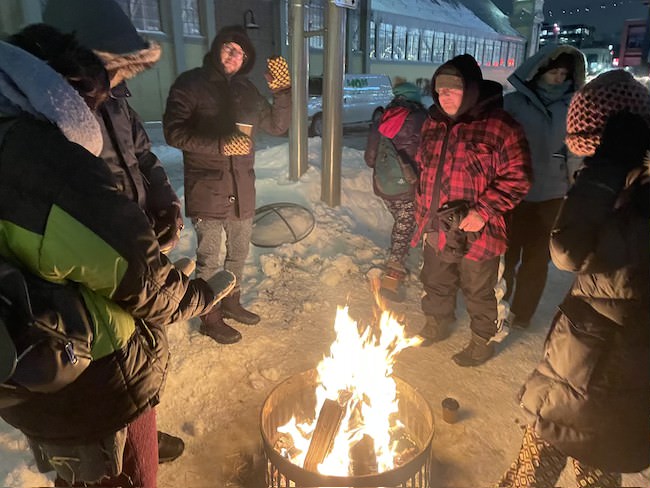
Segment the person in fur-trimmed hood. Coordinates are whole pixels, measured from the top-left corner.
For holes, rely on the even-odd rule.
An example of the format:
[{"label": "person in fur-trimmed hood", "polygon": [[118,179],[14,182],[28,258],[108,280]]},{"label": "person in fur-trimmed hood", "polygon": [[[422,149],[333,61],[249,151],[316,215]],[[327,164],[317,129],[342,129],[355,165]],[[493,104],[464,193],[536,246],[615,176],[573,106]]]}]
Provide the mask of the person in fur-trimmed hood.
[{"label": "person in fur-trimmed hood", "polygon": [[469,344],[452,358],[459,366],[477,366],[491,358],[495,351],[492,339],[497,331],[498,303],[496,291],[500,258],[506,247],[505,214],[523,198],[530,186],[530,168],[529,149],[522,127],[502,109],[502,87],[496,82],[483,80],[481,69],[472,55],[464,54],[456,57],[439,67],[432,77],[434,103],[422,128],[421,140],[416,159],[420,167],[420,178],[416,198],[416,231],[411,243],[415,247],[424,234],[424,263],[420,276],[425,292],[421,302],[427,323],[419,333],[425,346],[448,338],[450,325],[455,321],[456,296],[459,288],[463,289],[470,318],[471,338]]},{"label": "person in fur-trimmed hood", "polygon": [[508,234],[508,249],[505,255],[505,269],[504,273],[507,289],[504,299],[511,302],[511,325],[517,328],[527,328],[541,298],[546,281],[549,259],[548,238],[556,215],[564,196],[568,190],[581,159],[567,150],[564,140],[566,133],[566,119],[569,103],[574,93],[584,85],[586,68],[583,54],[573,46],[552,44],[544,47],[520,66],[508,79],[516,91],[504,96],[504,107],[523,127],[530,147],[533,172],[533,185],[524,199],[510,214]]},{"label": "person in fur-trimmed hood", "polygon": [[[183,152],[185,187],[185,214],[191,218],[197,234],[197,275],[209,281],[222,266],[237,276],[236,290],[207,316],[203,317],[200,332],[223,344],[232,344],[242,339],[240,332],[225,322],[224,318],[250,325],[260,322],[260,316],[242,306],[241,299],[241,288],[244,266],[249,250],[255,206],[254,133],[261,130],[273,135],[283,135],[289,128],[291,112],[291,84],[287,62],[281,57],[268,58],[265,76],[273,98],[272,104],[258,90],[247,76],[256,61],[255,49],[244,28],[238,25],[223,27],[215,37],[201,67],[182,73],[173,84],[170,90],[163,119],[163,128],[166,141]],[[219,259],[223,233],[225,233],[226,256],[224,260]]]},{"label": "person in fur-trimmed hood", "polygon": [[[103,145],[100,156],[107,164],[116,180],[118,188],[143,209],[154,229],[163,252],[169,252],[179,240],[183,222],[180,202],[170,183],[162,164],[155,154],[151,152],[151,143],[140,118],[126,100],[131,96],[126,84],[127,80],[154,66],[161,56],[161,48],[158,43],[144,40],[137,32],[129,18],[114,0],[49,0],[43,12],[44,22],[65,33],[73,33],[82,45],[93,50],[103,62],[110,79],[111,92],[107,100],[93,111],[100,126],[103,138]],[[170,461],[180,456],[185,448],[181,438],[159,432],[159,458],[161,462]]]}]

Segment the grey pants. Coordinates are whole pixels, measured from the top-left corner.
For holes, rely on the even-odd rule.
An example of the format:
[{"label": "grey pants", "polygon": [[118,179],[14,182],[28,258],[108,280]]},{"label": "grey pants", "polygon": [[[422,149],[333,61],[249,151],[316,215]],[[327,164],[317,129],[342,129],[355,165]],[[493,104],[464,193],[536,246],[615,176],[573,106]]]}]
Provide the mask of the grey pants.
[{"label": "grey pants", "polygon": [[[203,279],[209,283],[216,273],[222,269],[230,271],[236,276],[236,290],[238,290],[242,281],[244,265],[249,252],[250,242],[252,231],[252,219],[238,220],[224,220],[202,219],[196,218],[192,220],[197,236],[197,243],[196,276]],[[220,259],[222,239],[222,232],[225,232],[225,245],[226,251],[224,261]]]}]

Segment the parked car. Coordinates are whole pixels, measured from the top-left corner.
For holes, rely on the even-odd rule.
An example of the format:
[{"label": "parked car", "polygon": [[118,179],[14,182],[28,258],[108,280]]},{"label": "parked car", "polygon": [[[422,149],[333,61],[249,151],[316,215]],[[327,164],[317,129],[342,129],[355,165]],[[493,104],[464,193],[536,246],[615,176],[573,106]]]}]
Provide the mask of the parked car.
[{"label": "parked car", "polygon": [[[383,113],[384,109],[393,98],[391,81],[388,76],[375,74],[344,74],[342,123],[345,125],[372,122],[378,120]],[[308,117],[310,121],[309,136],[322,136],[322,110],[323,76],[317,76],[309,78],[308,105]]]}]

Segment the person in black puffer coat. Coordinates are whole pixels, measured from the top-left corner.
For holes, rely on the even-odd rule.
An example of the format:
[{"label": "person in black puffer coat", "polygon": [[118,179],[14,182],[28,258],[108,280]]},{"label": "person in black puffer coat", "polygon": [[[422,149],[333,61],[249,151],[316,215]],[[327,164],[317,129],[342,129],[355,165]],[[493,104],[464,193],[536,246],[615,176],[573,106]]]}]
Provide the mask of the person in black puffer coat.
[{"label": "person in black puffer coat", "polygon": [[[380,292],[385,296],[396,301],[402,301],[404,297],[402,284],[407,275],[405,264],[410,246],[410,241],[415,228],[414,201],[418,167],[415,158],[420,140],[420,131],[428,112],[421,102],[420,89],[412,83],[402,82],[393,87],[394,98],[387,107],[379,123],[372,126],[369,135],[364,156],[367,165],[373,169],[373,192],[382,199],[394,219],[391,235],[391,244],[383,278],[381,282]],[[393,183],[378,173],[382,171],[393,173],[388,165],[377,164],[378,159],[391,157],[391,155],[399,157],[400,161],[395,161],[402,169]],[[393,144],[394,150],[390,148],[384,151],[384,144]],[[382,187],[379,181],[386,181],[386,186]]]},{"label": "person in black puffer coat", "polygon": [[[208,53],[204,57],[202,66],[183,73],[177,78],[170,90],[163,119],[163,128],[166,142],[183,151],[185,186],[185,213],[191,218],[197,234],[197,276],[209,281],[222,266],[236,275],[237,283],[235,291],[207,316],[203,317],[200,332],[223,344],[230,344],[241,340],[241,333],[224,322],[225,317],[250,325],[258,323],[261,317],[241,305],[241,288],[244,266],[249,251],[255,207],[254,132],[262,130],[272,135],[283,135],[289,128],[291,112],[291,85],[287,63],[281,56],[268,59],[266,77],[273,99],[273,104],[264,97],[247,77],[255,62],[255,49],[243,26],[223,27],[217,34]],[[223,233],[225,233],[226,260],[219,260]]]},{"label": "person in black puffer coat", "polygon": [[[203,279],[190,280],[163,255],[151,226],[142,209],[119,189],[109,168],[99,156],[103,143],[101,129],[92,111],[109,95],[109,77],[101,61],[91,50],[79,45],[71,34],[63,34],[48,25],[39,24],[27,27],[0,44],[0,253],[2,261],[22,270],[38,289],[30,289],[33,309],[45,310],[60,320],[75,314],[90,325],[90,362],[75,380],[51,389],[31,389],[11,374],[0,386],[0,416],[28,437],[40,471],[57,470],[57,485],[101,482],[103,486],[141,486],[152,488],[156,485],[157,455],[155,410],[166,376],[169,354],[165,326],[209,312],[220,297]],[[62,293],[42,291],[66,289],[75,292],[77,306],[71,311],[59,298]],[[42,366],[37,357],[24,367],[38,371]],[[14,331],[17,326],[2,316],[2,326]],[[234,286],[234,278],[230,273],[224,294]]]},{"label": "person in black puffer coat", "polygon": [[530,417],[518,458],[499,482],[498,487],[554,487],[570,456],[579,487],[621,487],[621,473],[641,471],[650,465],[650,268],[648,224],[650,220],[650,98],[648,91],[627,72],[618,70],[598,76],[575,95],[569,106],[566,143],[572,152],[585,157],[585,164],[563,203],[550,236],[551,258],[558,268],[577,273],[572,288],[561,304],[546,339],[543,358],[520,391],[520,404]]},{"label": "person in black puffer coat", "polygon": [[[107,164],[116,181],[118,188],[142,208],[154,229],[162,251],[169,253],[179,241],[183,223],[180,201],[172,187],[162,163],[151,150],[151,143],[140,118],[127,101],[131,94],[125,81],[151,68],[159,61],[162,53],[161,46],[156,42],[143,39],[121,7],[113,0],[49,0],[43,12],[43,21],[65,33],[74,33],[82,45],[93,50],[102,61],[109,74],[111,89],[109,97],[93,111],[101,129],[104,142],[100,156]],[[182,454],[184,447],[182,439],[162,432],[158,434],[159,444],[160,462],[173,460]]]}]

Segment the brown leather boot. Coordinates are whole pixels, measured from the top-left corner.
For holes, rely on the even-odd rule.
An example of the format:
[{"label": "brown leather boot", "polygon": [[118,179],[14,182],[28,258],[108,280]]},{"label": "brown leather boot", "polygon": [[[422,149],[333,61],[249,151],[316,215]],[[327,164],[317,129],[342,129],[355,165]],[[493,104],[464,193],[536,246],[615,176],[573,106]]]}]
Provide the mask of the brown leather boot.
[{"label": "brown leather boot", "polygon": [[244,324],[251,325],[257,324],[260,320],[260,316],[244,308],[240,303],[241,291],[238,290],[232,293],[223,299],[221,303],[221,310],[223,317],[232,319]]},{"label": "brown leather boot", "polygon": [[241,340],[242,338],[241,334],[235,329],[231,327],[223,321],[222,313],[219,306],[215,306],[208,314],[200,317],[201,321],[201,325],[199,331],[201,334],[209,336],[217,342],[223,344],[232,344]]}]

